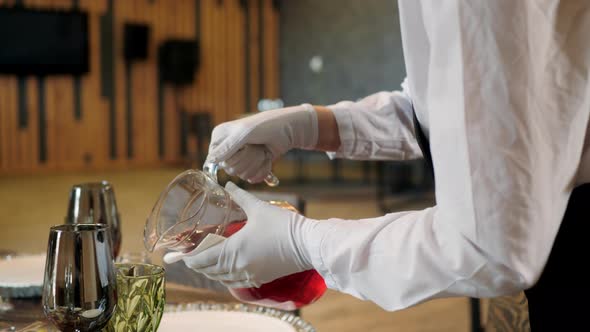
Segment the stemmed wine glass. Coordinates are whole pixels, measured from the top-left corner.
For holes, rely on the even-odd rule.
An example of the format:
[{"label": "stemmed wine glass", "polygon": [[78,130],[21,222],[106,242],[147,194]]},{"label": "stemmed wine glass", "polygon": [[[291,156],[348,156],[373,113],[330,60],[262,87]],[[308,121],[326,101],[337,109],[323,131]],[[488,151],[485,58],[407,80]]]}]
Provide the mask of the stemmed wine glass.
[{"label": "stemmed wine glass", "polygon": [[51,227],[49,236],[42,297],[43,309],[46,316],[52,323],[62,331],[73,332],[99,331],[106,326],[114,311],[117,301],[115,272],[109,226],[101,224],[81,224],[69,225],[68,224]]}]

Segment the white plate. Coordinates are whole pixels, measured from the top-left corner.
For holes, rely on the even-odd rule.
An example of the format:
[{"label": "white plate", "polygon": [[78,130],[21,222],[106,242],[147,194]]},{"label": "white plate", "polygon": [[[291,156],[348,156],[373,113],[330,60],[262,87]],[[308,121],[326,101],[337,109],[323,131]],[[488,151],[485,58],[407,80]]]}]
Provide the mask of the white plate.
[{"label": "white plate", "polygon": [[37,255],[25,255],[15,256],[6,260],[0,260],[0,294],[9,297],[31,297],[41,295],[41,291],[43,283],[45,263],[45,254]]},{"label": "white plate", "polygon": [[254,313],[244,312],[201,311],[196,311],[188,312],[164,313],[158,332],[197,331],[202,331],[233,332],[237,331],[246,332],[263,332],[267,331],[280,332],[296,332],[295,328],[289,324],[278,319]]},{"label": "white plate", "polygon": [[307,322],[291,313],[266,307],[244,304],[223,304],[194,303],[175,306],[167,306],[157,332],[188,331],[245,332],[315,332],[314,328]]}]

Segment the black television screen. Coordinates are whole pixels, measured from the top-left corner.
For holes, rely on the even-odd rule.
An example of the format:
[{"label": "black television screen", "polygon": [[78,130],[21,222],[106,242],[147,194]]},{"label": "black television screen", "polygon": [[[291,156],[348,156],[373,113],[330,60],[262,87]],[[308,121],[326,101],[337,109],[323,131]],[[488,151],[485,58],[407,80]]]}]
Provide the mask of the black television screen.
[{"label": "black television screen", "polygon": [[88,38],[88,21],[87,14],[79,11],[64,11],[32,10],[20,8],[0,8],[0,73],[31,75],[69,74],[78,75],[87,73],[89,69]]}]

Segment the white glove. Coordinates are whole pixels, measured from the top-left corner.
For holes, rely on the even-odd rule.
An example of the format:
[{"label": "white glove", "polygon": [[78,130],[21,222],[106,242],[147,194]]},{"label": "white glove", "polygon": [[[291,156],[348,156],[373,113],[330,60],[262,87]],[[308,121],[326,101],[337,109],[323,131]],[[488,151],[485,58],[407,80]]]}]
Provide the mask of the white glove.
[{"label": "white glove", "polygon": [[236,233],[225,240],[195,255],[190,253],[184,254],[183,259],[187,267],[204,274],[211,279],[217,280],[231,288],[257,287],[280,277],[303,271],[312,269],[311,259],[305,244],[304,238],[320,223],[286,209],[271,205],[242,190],[229,181],[225,187],[236,203],[244,210],[248,217],[246,225]]},{"label": "white glove", "polygon": [[289,150],[294,148],[311,149],[316,146],[318,137],[318,122],[316,112],[312,106],[308,104],[303,105],[266,111],[241,119],[223,123],[215,127],[212,134],[207,161],[219,164],[228,174],[237,176],[252,183],[261,182],[271,170],[272,162]]}]

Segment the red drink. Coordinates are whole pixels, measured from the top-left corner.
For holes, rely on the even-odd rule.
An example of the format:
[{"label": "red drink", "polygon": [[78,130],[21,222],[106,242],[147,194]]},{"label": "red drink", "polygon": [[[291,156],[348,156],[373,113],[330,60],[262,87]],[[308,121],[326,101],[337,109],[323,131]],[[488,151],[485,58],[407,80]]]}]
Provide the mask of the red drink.
[{"label": "red drink", "polygon": [[[230,289],[233,295],[241,301],[270,306],[285,310],[294,310],[303,306],[313,303],[323,295],[327,288],[323,279],[315,270],[307,270],[280,278],[265,284],[257,288],[246,288]],[[229,237],[238,231],[245,225],[246,220],[232,222],[226,226],[224,236]]]},{"label": "red drink", "polygon": [[[258,288],[241,288],[229,289],[233,296],[242,301],[255,304],[268,306],[284,310],[294,310],[313,303],[323,295],[327,288],[323,279],[317,271],[313,270],[308,270],[279,278],[263,285]],[[198,232],[187,231],[183,232],[177,236],[178,243],[175,249],[186,253],[192,251],[205,238],[207,234],[216,232],[218,226],[212,226],[208,229],[202,229]],[[246,224],[246,220],[240,220],[231,222],[227,224],[222,235],[228,237],[236,233]]]}]

